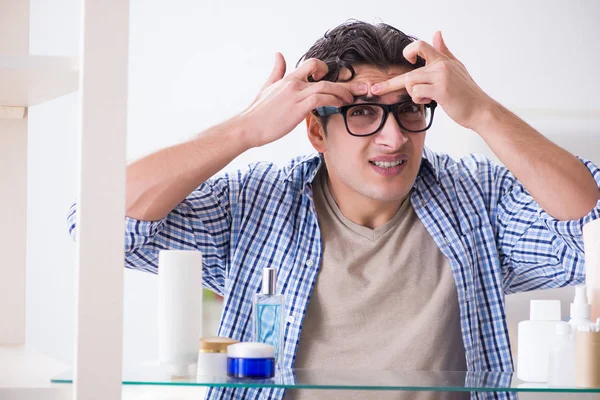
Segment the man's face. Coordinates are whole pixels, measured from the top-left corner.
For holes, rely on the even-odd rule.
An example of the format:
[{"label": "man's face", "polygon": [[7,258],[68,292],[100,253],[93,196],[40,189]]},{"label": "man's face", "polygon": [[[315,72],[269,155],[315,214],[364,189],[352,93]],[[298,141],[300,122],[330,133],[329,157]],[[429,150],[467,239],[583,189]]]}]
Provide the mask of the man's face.
[{"label": "man's face", "polygon": [[[327,135],[324,135],[321,142],[310,139],[317,151],[323,153],[332,187],[339,195],[350,199],[365,200],[369,199],[381,202],[399,202],[411,191],[420,167],[426,132],[417,133],[402,131],[394,117],[390,113],[381,130],[371,136],[361,137],[351,136],[346,129],[342,114],[330,115],[326,128]],[[409,71],[410,68],[398,67],[382,70],[372,66],[356,66],[353,82],[365,83],[369,86],[368,96],[371,96],[370,86]],[[354,103],[373,102],[385,104],[398,103],[408,96],[406,90],[389,93],[379,98],[368,99],[360,98]],[[387,168],[390,164],[378,166],[374,164],[381,161],[395,163],[402,160],[402,165]]]}]

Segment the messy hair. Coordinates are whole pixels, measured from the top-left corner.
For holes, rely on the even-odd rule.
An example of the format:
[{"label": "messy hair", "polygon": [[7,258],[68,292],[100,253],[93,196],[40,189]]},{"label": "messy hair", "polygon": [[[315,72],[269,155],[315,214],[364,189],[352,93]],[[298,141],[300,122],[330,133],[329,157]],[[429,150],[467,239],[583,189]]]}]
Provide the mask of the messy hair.
[{"label": "messy hair", "polygon": [[[319,38],[312,46],[297,62],[296,67],[302,62],[311,58],[317,58],[328,65],[328,73],[320,80],[331,81],[350,81],[355,77],[355,71],[353,66],[362,65],[368,65],[384,69],[394,66],[402,66],[411,68],[425,67],[425,60],[418,55],[415,64],[410,63],[403,55],[404,48],[411,43],[418,40],[417,38],[406,34],[396,28],[384,23],[373,24],[357,20],[349,20],[326,32],[323,37]],[[340,72],[346,68],[350,73],[349,78],[340,79]],[[329,117],[320,117],[324,130],[326,127]],[[309,76],[309,81],[314,80]]]},{"label": "messy hair", "polygon": [[384,69],[393,66],[403,66],[414,68],[425,66],[425,62],[421,57],[417,57],[417,62],[412,64],[404,58],[403,51],[406,46],[418,39],[384,23],[373,24],[357,20],[350,20],[326,32],[323,37],[319,38],[307,52],[297,62],[297,67],[302,61],[312,58],[318,59],[326,63],[329,69],[328,73],[321,79],[328,81],[338,81],[341,69],[347,68],[351,74],[349,78],[343,81],[353,80],[355,73],[353,65],[369,65]]}]

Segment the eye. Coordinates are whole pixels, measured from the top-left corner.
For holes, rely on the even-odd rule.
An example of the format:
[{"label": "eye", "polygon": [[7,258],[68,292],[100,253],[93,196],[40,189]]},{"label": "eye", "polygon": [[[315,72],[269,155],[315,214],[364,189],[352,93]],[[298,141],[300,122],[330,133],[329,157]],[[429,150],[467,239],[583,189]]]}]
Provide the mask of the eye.
[{"label": "eye", "polygon": [[358,106],[356,107],[352,107],[349,111],[349,116],[354,117],[360,117],[376,115],[377,114],[376,110],[372,107],[367,106],[361,107],[362,106]]},{"label": "eye", "polygon": [[399,113],[412,114],[421,112],[421,108],[420,106],[416,104],[411,102],[412,103],[407,103],[399,105]]}]

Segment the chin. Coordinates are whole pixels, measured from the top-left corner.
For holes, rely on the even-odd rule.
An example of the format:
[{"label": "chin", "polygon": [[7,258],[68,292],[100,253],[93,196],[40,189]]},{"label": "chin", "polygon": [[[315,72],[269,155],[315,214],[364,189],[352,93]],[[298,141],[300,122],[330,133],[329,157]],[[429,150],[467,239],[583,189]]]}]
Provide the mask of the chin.
[{"label": "chin", "polygon": [[400,191],[396,191],[383,190],[374,188],[368,193],[364,193],[369,197],[375,200],[385,202],[391,202],[400,201],[404,199],[409,192],[409,189]]}]

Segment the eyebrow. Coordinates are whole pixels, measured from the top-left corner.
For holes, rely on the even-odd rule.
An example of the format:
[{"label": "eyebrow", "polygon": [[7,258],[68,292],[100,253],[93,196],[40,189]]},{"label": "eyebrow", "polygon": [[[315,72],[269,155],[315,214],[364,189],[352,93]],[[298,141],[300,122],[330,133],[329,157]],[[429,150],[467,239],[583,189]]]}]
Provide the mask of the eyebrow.
[{"label": "eyebrow", "polygon": [[[375,95],[370,96],[366,95],[362,95],[360,96],[354,96],[354,102],[361,100],[365,102],[372,102],[377,103],[381,100],[381,96]],[[413,99],[407,94],[403,94],[398,97],[398,102],[410,101]]]}]

